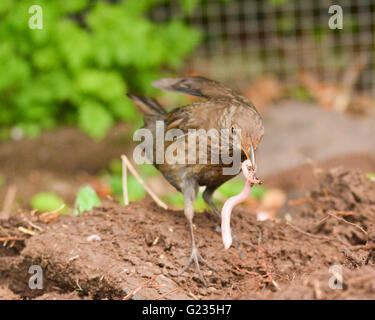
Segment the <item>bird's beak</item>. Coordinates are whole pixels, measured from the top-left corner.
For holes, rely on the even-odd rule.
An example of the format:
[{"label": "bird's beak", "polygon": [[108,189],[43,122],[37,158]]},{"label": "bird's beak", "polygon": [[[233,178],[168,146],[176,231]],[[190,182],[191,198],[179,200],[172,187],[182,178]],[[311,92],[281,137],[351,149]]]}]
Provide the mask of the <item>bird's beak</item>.
[{"label": "bird's beak", "polygon": [[254,148],[252,143],[251,142],[250,149],[250,159],[253,166],[256,171],[257,166],[256,164],[255,153]]},{"label": "bird's beak", "polygon": [[242,145],[242,144],[240,145],[248,160],[250,160],[253,167],[255,169],[257,168],[256,164],[255,153],[254,148],[252,142],[250,145],[250,157],[249,154],[246,150]]}]

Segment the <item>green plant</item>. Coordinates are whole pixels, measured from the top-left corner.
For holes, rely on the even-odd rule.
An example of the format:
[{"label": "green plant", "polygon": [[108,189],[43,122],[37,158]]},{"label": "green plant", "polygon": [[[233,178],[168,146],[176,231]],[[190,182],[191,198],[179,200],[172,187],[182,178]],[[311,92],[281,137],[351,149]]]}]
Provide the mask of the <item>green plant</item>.
[{"label": "green plant", "polygon": [[[52,128],[60,124],[76,125],[92,137],[98,139],[104,137],[108,130],[116,121],[137,119],[136,113],[131,102],[124,96],[128,89],[150,94],[150,81],[163,76],[162,70],[173,70],[179,67],[187,55],[193,50],[200,40],[200,33],[182,23],[182,17],[163,23],[152,22],[147,16],[147,12],[163,0],[129,0],[113,3],[104,1],[74,0],[40,0],[37,4],[43,9],[43,29],[30,29],[28,23],[31,16],[28,12],[29,8],[33,3],[27,0],[1,0],[0,5],[0,62],[1,66],[0,83],[0,127],[6,128],[19,127],[27,136],[34,136],[44,129]],[[10,136],[1,132],[2,139]]]},{"label": "green plant", "polygon": [[[101,180],[110,187],[110,189],[114,196],[120,200],[122,204],[124,203],[123,198],[122,171],[122,164],[121,160],[117,159],[113,159],[109,165],[109,170],[104,170],[101,175]],[[146,192],[143,187],[134,176],[128,173],[127,179],[129,200],[132,201],[140,201],[146,196]],[[140,175],[146,182],[148,178],[151,178],[158,174],[158,172],[154,166],[148,164],[144,164],[137,167]]]},{"label": "green plant", "polygon": [[[169,204],[178,209],[183,209],[184,207],[184,199],[182,193],[176,191],[176,192],[171,193],[162,197],[164,201],[168,204]],[[209,206],[206,204],[204,200],[201,192],[198,192],[196,201],[194,203],[194,210],[197,211],[210,210]]]},{"label": "green plant", "polygon": [[43,192],[35,194],[31,200],[31,205],[32,209],[36,209],[40,212],[48,212],[60,209],[61,214],[62,213],[66,213],[70,210],[66,206],[63,200],[59,196],[54,193],[50,192]]},{"label": "green plant", "polygon": [[75,206],[74,215],[78,215],[84,212],[85,211],[90,211],[96,206],[100,206],[101,202],[94,189],[89,186],[83,186],[79,191],[76,199]]}]

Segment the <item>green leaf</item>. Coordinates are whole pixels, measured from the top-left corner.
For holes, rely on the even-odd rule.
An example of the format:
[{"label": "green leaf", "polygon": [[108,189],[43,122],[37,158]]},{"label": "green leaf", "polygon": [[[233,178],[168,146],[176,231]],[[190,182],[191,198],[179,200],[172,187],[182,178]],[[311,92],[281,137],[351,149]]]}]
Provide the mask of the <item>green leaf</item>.
[{"label": "green leaf", "polygon": [[104,138],[104,137],[113,124],[113,120],[112,116],[104,106],[98,102],[94,101],[85,101],[83,105],[80,106],[79,111],[79,116],[78,123],[80,128],[89,135],[93,138],[98,140]]},{"label": "green leaf", "polygon": [[[149,15],[151,9],[166,0],[129,0],[107,1],[71,0],[38,0],[37,4],[43,8],[43,30],[31,30],[28,25],[30,0],[0,0],[0,63],[1,67],[0,80],[0,139],[7,139],[9,128],[23,126],[33,137],[41,130],[53,127],[58,124],[78,125],[81,129],[95,139],[103,138],[115,121],[127,121],[133,126],[138,125],[140,115],[125,95],[129,85],[130,91],[153,96],[157,91],[148,84],[153,80],[163,77],[166,70],[173,75],[202,38],[201,33],[187,24],[183,14],[174,19],[161,23],[153,21]],[[187,11],[192,11],[199,0],[184,0],[183,5]]]},{"label": "green leaf", "polygon": [[[245,181],[241,180],[232,180],[223,184],[218,190],[221,194],[227,198],[232,197],[239,194],[243,189],[244,187]],[[261,185],[254,185],[251,190],[251,192],[250,196],[255,198],[259,200],[264,196],[268,189],[265,186]]]},{"label": "green leaf", "polygon": [[179,208],[183,208],[184,204],[184,200],[183,195],[179,192],[175,192],[170,194],[162,196],[162,199],[168,204],[170,204]]},{"label": "green leaf", "polygon": [[[183,209],[184,205],[184,200],[183,195],[179,192],[175,192],[170,194],[162,196],[162,198],[166,203],[171,205],[179,209]],[[205,202],[202,196],[202,192],[199,192],[196,200],[194,203],[194,210],[198,212],[201,211],[208,209],[208,205]]]},{"label": "green leaf", "polygon": [[129,201],[139,201],[143,199],[146,195],[146,192],[143,187],[134,176],[130,176],[127,181],[128,185],[129,199]]},{"label": "green leaf", "polygon": [[155,165],[149,164],[141,164],[140,167],[142,171],[145,175],[147,177],[153,177],[157,175],[158,174],[158,170],[153,166]]},{"label": "green leaf", "polygon": [[238,194],[242,191],[245,182],[242,180],[233,180],[225,183],[221,186],[218,189],[218,190],[221,194],[227,198],[234,196]]},{"label": "green leaf", "polygon": [[126,98],[124,94],[119,100],[111,102],[109,105],[109,108],[117,119],[130,120],[135,120],[137,117],[137,113],[132,102],[127,98]]},{"label": "green leaf", "polygon": [[[62,198],[61,198],[57,195],[55,193],[49,192],[42,192],[33,196],[31,200],[31,205],[32,209],[38,210],[40,212],[48,212],[56,210],[61,208],[65,204]],[[63,213],[67,213],[68,212],[68,208],[66,206],[59,212]]]},{"label": "green leaf", "polygon": [[84,212],[85,211],[90,211],[96,206],[100,206],[101,202],[94,189],[89,186],[83,186],[79,191],[76,199],[75,206],[74,215],[78,215]]},{"label": "green leaf", "polygon": [[267,192],[268,190],[268,188],[262,185],[254,185],[252,188],[250,196],[251,196],[257,199],[257,200],[261,200]]},{"label": "green leaf", "polygon": [[75,1],[58,0],[58,3],[61,8],[65,13],[70,12],[77,12],[83,10],[88,4],[88,0],[73,0]]},{"label": "green leaf", "polygon": [[87,94],[96,95],[100,97],[104,101],[112,101],[117,100],[123,98],[126,91],[126,86],[118,73],[114,72],[107,72],[96,70],[85,70],[78,75],[77,82],[77,86],[83,93]]},{"label": "green leaf", "polygon": [[184,12],[186,12],[188,14],[192,14],[197,5],[199,4],[200,0],[182,0],[181,2],[181,6]]},{"label": "green leaf", "polygon": [[121,176],[122,174],[122,161],[119,159],[112,159],[110,162],[109,166],[110,170],[113,174]]},{"label": "green leaf", "polygon": [[[145,196],[146,192],[143,187],[134,176],[128,176],[127,182],[128,192],[129,201],[133,202],[134,201],[138,201],[142,200]],[[122,177],[119,175],[109,175],[105,177],[105,179],[110,187],[112,192],[117,195],[121,196],[121,203],[125,203],[124,202],[122,198],[123,190]]]}]

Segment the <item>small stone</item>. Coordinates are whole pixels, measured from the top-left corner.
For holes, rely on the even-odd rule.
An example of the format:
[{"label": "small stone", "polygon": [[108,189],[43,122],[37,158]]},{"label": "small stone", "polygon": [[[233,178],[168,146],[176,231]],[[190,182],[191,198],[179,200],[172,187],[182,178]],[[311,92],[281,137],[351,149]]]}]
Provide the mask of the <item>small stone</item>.
[{"label": "small stone", "polygon": [[102,240],[100,236],[95,234],[88,236],[86,240],[90,242],[100,241]]},{"label": "small stone", "polygon": [[200,290],[199,288],[199,294],[203,296],[207,295],[207,290],[205,288],[201,288]]},{"label": "small stone", "polygon": [[208,293],[212,293],[210,294],[215,293],[216,293],[217,289],[214,287],[208,287],[207,289]]},{"label": "small stone", "polygon": [[173,277],[177,277],[178,275],[178,271],[176,270],[170,270],[169,273],[169,275]]}]

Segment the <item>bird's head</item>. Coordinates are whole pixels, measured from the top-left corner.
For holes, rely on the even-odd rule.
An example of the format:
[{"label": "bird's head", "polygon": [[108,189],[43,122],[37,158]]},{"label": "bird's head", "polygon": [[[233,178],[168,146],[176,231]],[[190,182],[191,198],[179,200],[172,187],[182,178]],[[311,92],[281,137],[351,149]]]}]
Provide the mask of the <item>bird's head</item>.
[{"label": "bird's head", "polygon": [[232,118],[230,130],[230,135],[232,139],[234,148],[240,148],[244,154],[252,163],[256,169],[255,152],[264,134],[264,129],[260,115],[256,111],[255,109],[250,108],[248,109],[236,114]]}]

